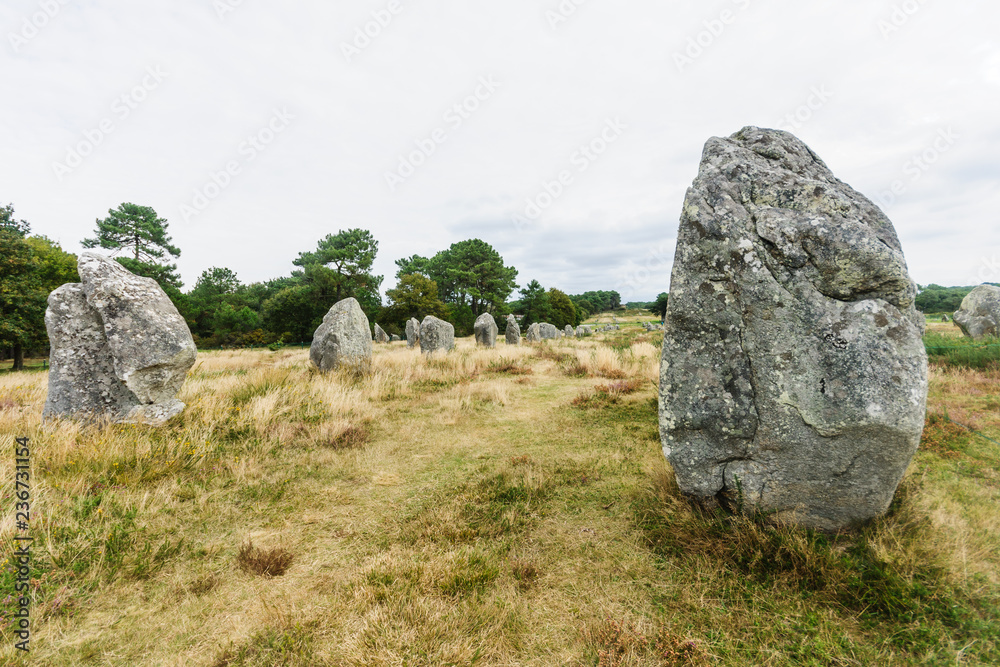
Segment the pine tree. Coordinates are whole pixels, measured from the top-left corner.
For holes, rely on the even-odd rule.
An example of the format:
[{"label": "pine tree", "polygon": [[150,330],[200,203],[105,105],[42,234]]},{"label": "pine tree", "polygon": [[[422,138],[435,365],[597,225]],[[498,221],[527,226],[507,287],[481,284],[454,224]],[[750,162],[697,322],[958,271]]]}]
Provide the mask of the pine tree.
[{"label": "pine tree", "polygon": [[117,261],[134,274],[155,279],[174,300],[180,296],[181,280],[176,272],[177,264],[167,264],[167,256],[179,258],[181,251],[171,244],[171,239],[167,232],[167,220],[159,217],[153,208],[124,202],[116,209],[110,209],[108,218],[96,220],[96,237],[83,240],[82,245],[86,248],[98,247],[112,251],[112,256],[122,251],[129,256],[116,257]]}]

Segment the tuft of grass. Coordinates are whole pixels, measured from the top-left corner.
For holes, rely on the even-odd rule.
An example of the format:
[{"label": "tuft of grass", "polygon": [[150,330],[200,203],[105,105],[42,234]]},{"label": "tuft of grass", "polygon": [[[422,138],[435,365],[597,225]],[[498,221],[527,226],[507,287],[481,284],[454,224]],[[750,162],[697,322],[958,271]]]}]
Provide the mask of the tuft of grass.
[{"label": "tuft of grass", "polygon": [[515,360],[504,358],[500,358],[489,365],[486,370],[489,373],[515,375],[530,375],[534,371],[529,367],[521,364]]},{"label": "tuft of grass", "polygon": [[247,543],[242,544],[236,558],[237,566],[245,572],[268,577],[281,576],[285,574],[290,567],[294,559],[293,554],[282,547],[274,547],[263,549],[253,545],[252,540],[248,539]]},{"label": "tuft of grass", "polygon": [[268,629],[257,632],[240,647],[231,646],[220,653],[212,663],[212,667],[311,667],[320,664],[315,653],[313,629],[298,623],[279,629]]}]

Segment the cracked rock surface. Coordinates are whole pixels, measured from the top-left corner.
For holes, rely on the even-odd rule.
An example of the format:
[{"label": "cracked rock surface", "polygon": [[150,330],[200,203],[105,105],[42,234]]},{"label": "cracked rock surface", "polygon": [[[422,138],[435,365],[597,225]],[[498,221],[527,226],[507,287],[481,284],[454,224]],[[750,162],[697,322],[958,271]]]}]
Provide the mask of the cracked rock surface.
[{"label": "cracked rock surface", "polygon": [[914,307],[915,289],[892,223],[872,202],[839,180],[805,144],[789,133],[748,127],[728,138],[712,138],[707,142],[697,178],[687,193],[679,228],[661,362],[659,422],[664,452],[675,470],[680,489],[703,505],[766,515],[772,520],[826,530],[844,529],[884,514],[917,448],[924,424],[928,379],[922,316]]},{"label": "cracked rock surface", "polygon": [[154,280],[134,275],[115,261],[94,253],[83,253],[77,262],[82,284],[65,284],[50,294],[45,320],[51,345],[48,393],[43,418],[67,417],[162,425],[185,407],[176,397],[198,353],[186,323],[168,297]]}]

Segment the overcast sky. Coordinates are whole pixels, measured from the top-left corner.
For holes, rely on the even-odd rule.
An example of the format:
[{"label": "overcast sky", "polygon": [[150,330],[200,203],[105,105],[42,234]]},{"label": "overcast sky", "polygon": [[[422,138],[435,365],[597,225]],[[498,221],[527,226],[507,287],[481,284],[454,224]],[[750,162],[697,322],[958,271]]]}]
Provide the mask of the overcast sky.
[{"label": "overcast sky", "polygon": [[259,0],[6,0],[0,7],[2,110],[0,114],[0,203],[13,203],[18,216],[74,253],[109,209],[127,201],[156,208],[183,254],[177,261],[188,288],[209,266],[229,266],[245,283],[289,274],[292,260],[327,234],[354,227],[370,229],[380,243],[376,269],[393,287],[396,259],[413,254],[430,255],[462,239],[482,238],[518,269],[520,286],[534,278],[570,293],[616,288],[626,300],[650,300],[667,289],[679,215],[706,140],[751,125],[792,130],[822,157],[838,177],[879,203],[893,220],[916,282],[966,285],[1000,278],[1000,4],[993,0],[690,1],[634,0],[345,0],[287,3]]}]

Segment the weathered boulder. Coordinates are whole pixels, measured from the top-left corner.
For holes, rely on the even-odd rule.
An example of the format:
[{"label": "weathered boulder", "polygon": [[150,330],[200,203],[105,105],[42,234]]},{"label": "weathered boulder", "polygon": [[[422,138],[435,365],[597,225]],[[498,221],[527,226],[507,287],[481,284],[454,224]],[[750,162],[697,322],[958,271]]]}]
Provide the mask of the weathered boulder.
[{"label": "weathered boulder", "polygon": [[370,371],[373,343],[369,321],[357,300],[352,296],[335,304],[328,312],[314,334],[310,350],[310,360],[321,372],[327,372],[342,368],[363,373]]},{"label": "weathered boulder", "polygon": [[966,336],[978,340],[988,336],[1000,336],[1000,288],[992,285],[982,285],[977,287],[965,297],[959,310],[954,313],[953,319]]},{"label": "weathered boulder", "polygon": [[525,337],[527,342],[538,342],[542,340],[540,329],[540,324],[536,322],[530,325],[529,326]]},{"label": "weathered boulder", "polygon": [[554,325],[547,323],[540,323],[540,335],[542,339],[557,339],[559,336],[559,330]]},{"label": "weathered boulder", "polygon": [[410,349],[419,344],[420,336],[419,337],[420,327],[420,323],[416,318],[412,318],[406,322],[406,333],[407,345]]},{"label": "weathered boulder", "polygon": [[573,337],[575,334],[575,330],[573,326],[567,324],[564,329],[563,332],[566,337]]},{"label": "weathered boulder", "polygon": [[770,520],[834,531],[884,514],[919,442],[924,422],[928,369],[922,338],[924,320],[914,307],[915,289],[892,223],[873,203],[839,180],[805,144],[786,132],[747,127],[729,138],[712,138],[706,144],[698,177],[687,193],[680,224],[663,347],[660,383],[660,428],[664,452],[674,468],[680,489],[704,505],[766,513]]},{"label": "weathered boulder", "polygon": [[444,321],[432,316],[426,316],[420,325],[420,341],[421,351],[428,354],[439,350],[447,352],[454,348],[454,326],[450,323]]},{"label": "weathered boulder", "polygon": [[382,344],[390,342],[390,338],[388,334],[376,323],[374,326],[374,337],[373,335],[374,342]]},{"label": "weathered boulder", "polygon": [[477,345],[491,348],[495,347],[498,333],[498,327],[492,315],[488,313],[482,313],[476,320],[474,324],[474,332]]},{"label": "weathered boulder", "polygon": [[101,255],[87,252],[80,255],[77,266],[83,283],[63,285],[50,294],[45,319],[51,345],[49,390],[42,418],[65,417],[160,425],[183,410],[184,406],[176,397],[198,354],[187,324],[155,280],[134,275],[117,262]]},{"label": "weathered boulder", "polygon": [[515,317],[512,314],[507,317],[506,323],[505,340],[508,345],[520,345],[521,343],[520,327]]},{"label": "weathered boulder", "polygon": [[397,342],[401,341],[401,337],[395,334],[391,334],[393,335],[390,335],[390,341],[393,342]]}]

